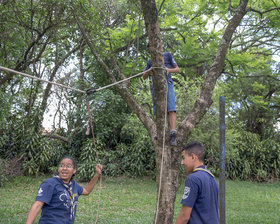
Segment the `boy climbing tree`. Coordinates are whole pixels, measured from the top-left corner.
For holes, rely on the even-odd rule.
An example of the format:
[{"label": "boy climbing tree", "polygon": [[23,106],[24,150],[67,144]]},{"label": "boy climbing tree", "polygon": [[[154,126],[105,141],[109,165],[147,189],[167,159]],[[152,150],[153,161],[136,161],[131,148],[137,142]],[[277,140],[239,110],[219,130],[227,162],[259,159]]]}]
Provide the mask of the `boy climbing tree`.
[{"label": "boy climbing tree", "polygon": [[[167,92],[167,110],[169,118],[170,132],[170,144],[171,146],[175,146],[177,145],[176,136],[176,105],[174,88],[173,86],[172,73],[179,73],[180,69],[174,59],[171,53],[169,52],[164,52],[163,54],[164,62],[166,70],[166,77],[168,89]],[[149,59],[146,66],[145,71],[146,71],[143,75],[144,80],[148,78],[148,76],[153,74],[153,70],[151,69],[152,65],[151,59]],[[154,93],[153,82],[152,87],[153,111],[155,115]],[[149,46],[149,42],[147,46],[150,51]]]}]

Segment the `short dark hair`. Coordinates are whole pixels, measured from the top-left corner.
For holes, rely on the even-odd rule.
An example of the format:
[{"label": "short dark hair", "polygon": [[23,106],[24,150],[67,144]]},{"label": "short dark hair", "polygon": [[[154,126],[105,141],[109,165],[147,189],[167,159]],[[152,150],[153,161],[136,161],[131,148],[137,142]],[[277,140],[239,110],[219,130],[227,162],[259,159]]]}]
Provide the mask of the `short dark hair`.
[{"label": "short dark hair", "polygon": [[72,162],[75,169],[77,168],[76,162],[73,157],[66,155],[67,156],[63,156],[60,160],[59,164],[60,164],[62,160],[66,159],[70,159]]},{"label": "short dark hair", "polygon": [[193,154],[192,153],[196,155],[197,156],[199,160],[203,162],[205,157],[205,153],[203,145],[199,142],[195,141],[193,142],[191,142],[186,145],[182,148],[182,151],[184,151],[189,155]]}]

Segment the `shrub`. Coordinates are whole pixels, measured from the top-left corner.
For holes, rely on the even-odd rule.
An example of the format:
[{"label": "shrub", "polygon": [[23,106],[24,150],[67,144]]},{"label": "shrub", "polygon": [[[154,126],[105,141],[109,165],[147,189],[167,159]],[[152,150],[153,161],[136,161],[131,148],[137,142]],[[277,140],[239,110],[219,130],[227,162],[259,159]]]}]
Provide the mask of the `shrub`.
[{"label": "shrub", "polygon": [[[268,139],[261,141],[258,135],[250,132],[233,130],[227,130],[226,135],[226,177],[232,179],[248,180],[257,181],[270,181],[274,179],[279,177],[280,171],[280,144],[272,139]],[[219,149],[218,142],[215,146],[211,145],[206,147],[206,165],[208,165],[210,169],[216,176],[219,175]]]}]

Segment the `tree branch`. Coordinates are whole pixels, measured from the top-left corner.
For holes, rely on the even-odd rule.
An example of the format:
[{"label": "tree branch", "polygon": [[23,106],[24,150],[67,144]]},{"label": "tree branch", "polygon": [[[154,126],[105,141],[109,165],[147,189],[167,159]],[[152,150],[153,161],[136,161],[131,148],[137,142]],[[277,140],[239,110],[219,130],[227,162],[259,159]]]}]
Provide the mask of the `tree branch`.
[{"label": "tree branch", "polygon": [[[247,8],[248,0],[241,0],[239,5],[235,11],[234,15],[231,19],[220,42],[220,44],[216,56],[207,76],[201,88],[200,94],[194,105],[192,110],[184,120],[180,123],[178,130],[178,138],[180,142],[186,142],[187,138],[191,132],[205,114],[212,103],[212,92],[215,86],[217,80],[224,68],[226,55],[232,38],[233,34],[240,23],[242,19],[247,12]],[[231,1],[228,2],[231,4]]]}]

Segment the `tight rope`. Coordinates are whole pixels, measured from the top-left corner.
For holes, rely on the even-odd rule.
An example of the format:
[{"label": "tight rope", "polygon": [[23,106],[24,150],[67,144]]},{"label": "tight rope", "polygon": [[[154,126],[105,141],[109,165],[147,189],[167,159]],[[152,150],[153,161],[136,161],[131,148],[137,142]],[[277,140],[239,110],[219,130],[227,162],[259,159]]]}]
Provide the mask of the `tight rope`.
[{"label": "tight rope", "polygon": [[165,135],[166,129],[167,113],[167,94],[168,88],[167,86],[165,101],[166,99],[165,116],[163,135],[163,147],[161,160],[160,169],[160,177],[158,193],[157,198],[156,212],[155,217],[155,224],[157,223],[158,212],[159,208],[160,195],[162,182],[162,176],[163,166],[165,150]]},{"label": "tight rope", "polygon": [[53,82],[46,80],[33,76],[29,75],[25,73],[20,72],[15,70],[0,66],[0,69],[5,71],[10,72],[17,74],[18,74],[34,79],[45,82],[59,86],[63,88],[65,88],[73,90],[78,92],[86,94],[85,93],[87,92],[85,91],[71,87],[67,86],[54,82]]},{"label": "tight rope", "polygon": [[[146,72],[148,71],[144,71],[144,72],[139,73],[130,77],[123,79],[114,83],[110,84],[106,86],[95,89],[93,88],[86,91],[87,94],[93,93],[99,91],[113,86],[120,83],[124,82],[133,78],[135,78],[145,73]],[[155,69],[164,69],[166,68],[158,67],[152,67],[148,70]]]},{"label": "tight rope", "polygon": [[[147,71],[142,72],[127,78],[121,80],[103,87],[101,87],[97,89],[90,89],[87,91],[85,91],[71,87],[67,86],[64,85],[59,83],[53,82],[46,80],[21,72],[8,68],[1,66],[0,65],[0,70],[3,70],[8,72],[12,72],[12,73],[21,75],[34,79],[45,82],[65,88],[75,91],[85,94],[88,94],[102,90],[113,86],[139,76],[145,73]],[[155,68],[160,69],[164,69],[166,68],[158,67],[152,67],[149,69],[153,69]]]}]

